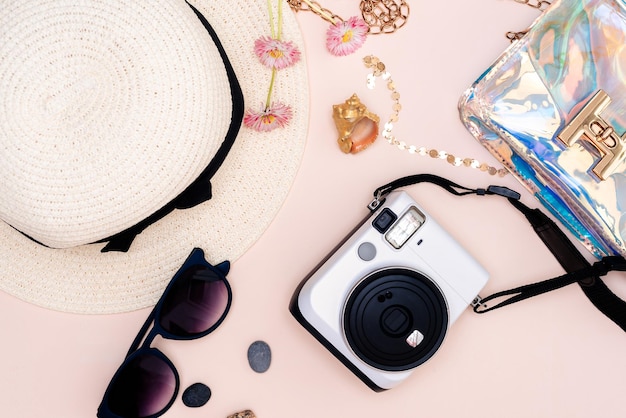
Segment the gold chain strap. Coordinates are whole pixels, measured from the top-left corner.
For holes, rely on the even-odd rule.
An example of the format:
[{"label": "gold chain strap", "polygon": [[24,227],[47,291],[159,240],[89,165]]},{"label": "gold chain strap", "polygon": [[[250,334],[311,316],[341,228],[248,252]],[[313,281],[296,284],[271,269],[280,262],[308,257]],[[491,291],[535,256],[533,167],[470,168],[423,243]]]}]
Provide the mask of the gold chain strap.
[{"label": "gold chain strap", "polygon": [[[406,24],[409,14],[409,7],[405,0],[361,0],[360,5],[361,14],[368,27],[368,34],[372,35],[393,33]],[[303,11],[310,11],[332,24],[336,24],[344,21],[344,19],[325,8],[317,2],[313,0],[286,0],[294,12]]]},{"label": "gold chain strap", "polygon": [[[404,0],[360,0],[360,6],[361,14],[369,29],[368,33],[373,35],[378,34],[386,34],[393,33],[406,24],[409,14],[409,8],[408,3]],[[287,0],[287,2],[294,12],[303,11],[310,11],[332,24],[336,24],[345,20],[335,14],[330,10],[323,7],[317,1],[311,0]],[[547,9],[552,3],[546,0],[513,0],[516,2],[543,11]],[[527,31],[515,32],[510,31],[505,35],[512,41],[520,39]]]},{"label": "gold chain strap", "polygon": [[[535,9],[539,10],[543,12],[551,5],[551,1],[541,0],[514,0],[515,2],[526,5]],[[520,40],[522,37],[528,33],[528,29],[521,31],[509,31],[504,35],[512,42]]]},{"label": "gold chain strap", "polygon": [[292,9],[296,12],[301,11],[310,11],[317,15],[321,17],[332,24],[335,24],[343,20],[341,17],[335,14],[331,11],[323,7],[315,1],[309,0],[287,0],[287,2]]},{"label": "gold chain strap", "polygon": [[551,4],[551,2],[550,1],[542,0],[513,0],[519,3],[521,3],[533,8],[538,9],[542,11],[546,10]]},{"label": "gold chain strap", "polygon": [[368,34],[388,34],[393,33],[406,24],[409,14],[409,7],[405,0],[396,1],[392,0],[362,0],[360,3],[360,8],[363,19],[368,25],[370,29]]},{"label": "gold chain strap", "polygon": [[392,130],[395,122],[399,121],[399,113],[402,108],[400,101],[400,94],[397,90],[394,82],[384,63],[377,57],[370,55],[363,59],[364,65],[368,68],[372,69],[372,73],[368,74],[367,79],[367,87],[371,89],[375,87],[376,78],[380,77],[387,82],[387,88],[391,93],[391,97],[394,102],[392,106],[393,111],[387,123],[385,123],[382,135],[390,145],[396,146],[401,150],[420,156],[428,156],[434,159],[441,159],[452,165],[457,167],[462,166],[477,169],[490,175],[497,175],[502,177],[508,174],[507,170],[503,168],[499,169],[480,162],[473,158],[460,158],[443,150],[439,150],[422,146],[409,145],[404,142],[397,139],[392,134]]}]

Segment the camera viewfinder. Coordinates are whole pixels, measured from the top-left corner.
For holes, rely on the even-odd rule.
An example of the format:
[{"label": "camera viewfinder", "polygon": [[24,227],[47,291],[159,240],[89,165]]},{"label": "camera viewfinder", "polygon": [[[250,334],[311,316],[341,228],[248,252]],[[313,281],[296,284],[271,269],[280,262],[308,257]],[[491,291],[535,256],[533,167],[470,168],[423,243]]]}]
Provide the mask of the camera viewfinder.
[{"label": "camera viewfinder", "polygon": [[389,228],[395,221],[397,219],[397,215],[388,208],[385,208],[374,220],[372,224],[375,229],[382,234],[386,232]]}]

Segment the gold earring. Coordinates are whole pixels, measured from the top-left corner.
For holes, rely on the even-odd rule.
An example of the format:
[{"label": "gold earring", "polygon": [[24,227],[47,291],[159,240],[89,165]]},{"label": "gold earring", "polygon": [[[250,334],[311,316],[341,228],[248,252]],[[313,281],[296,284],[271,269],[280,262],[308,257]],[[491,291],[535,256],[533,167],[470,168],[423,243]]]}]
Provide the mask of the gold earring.
[{"label": "gold earring", "polygon": [[367,110],[367,108],[360,100],[356,94],[354,94],[342,104],[333,105],[333,117],[338,133],[338,143],[341,150],[345,153],[356,153],[363,150],[373,143],[378,137],[380,117],[375,114]]}]

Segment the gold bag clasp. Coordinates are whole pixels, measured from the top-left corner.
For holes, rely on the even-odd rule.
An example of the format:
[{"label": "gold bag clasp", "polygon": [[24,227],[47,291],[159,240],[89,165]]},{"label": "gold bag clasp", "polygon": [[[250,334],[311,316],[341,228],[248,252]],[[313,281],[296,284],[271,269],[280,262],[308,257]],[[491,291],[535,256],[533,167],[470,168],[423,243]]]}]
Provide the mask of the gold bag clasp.
[{"label": "gold bag clasp", "polygon": [[613,127],[599,115],[611,102],[609,95],[603,90],[598,90],[594,95],[556,137],[566,146],[571,147],[578,139],[584,139],[598,151],[600,158],[592,167],[592,171],[600,180],[604,180],[613,174],[626,157],[626,133],[621,137],[616,133]]}]

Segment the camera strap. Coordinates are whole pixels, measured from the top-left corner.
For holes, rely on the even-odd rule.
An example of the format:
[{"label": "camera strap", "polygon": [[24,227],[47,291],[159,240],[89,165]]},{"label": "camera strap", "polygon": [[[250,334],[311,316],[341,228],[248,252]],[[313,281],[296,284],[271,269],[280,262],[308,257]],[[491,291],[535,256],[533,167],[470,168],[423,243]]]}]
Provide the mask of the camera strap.
[{"label": "camera strap", "polygon": [[[592,264],[586,259],[556,224],[538,208],[532,209],[521,202],[519,193],[506,187],[490,185],[485,189],[474,189],[462,186],[447,179],[432,174],[419,174],[399,178],[374,190],[374,199],[367,207],[374,212],[384,201],[386,196],[395,189],[421,183],[429,183],[434,184],[457,196],[475,195],[482,196],[492,195],[505,198],[519,211],[524,215],[536,233],[564,269],[566,274],[546,280],[495,293],[483,298],[479,297],[472,303],[474,311],[481,314],[535,296],[560,288],[577,282],[585,294],[598,309],[626,332],[626,302],[613,293],[600,278],[612,271],[626,271],[626,260],[621,256],[606,256]],[[505,297],[490,307],[486,303]]]}]

